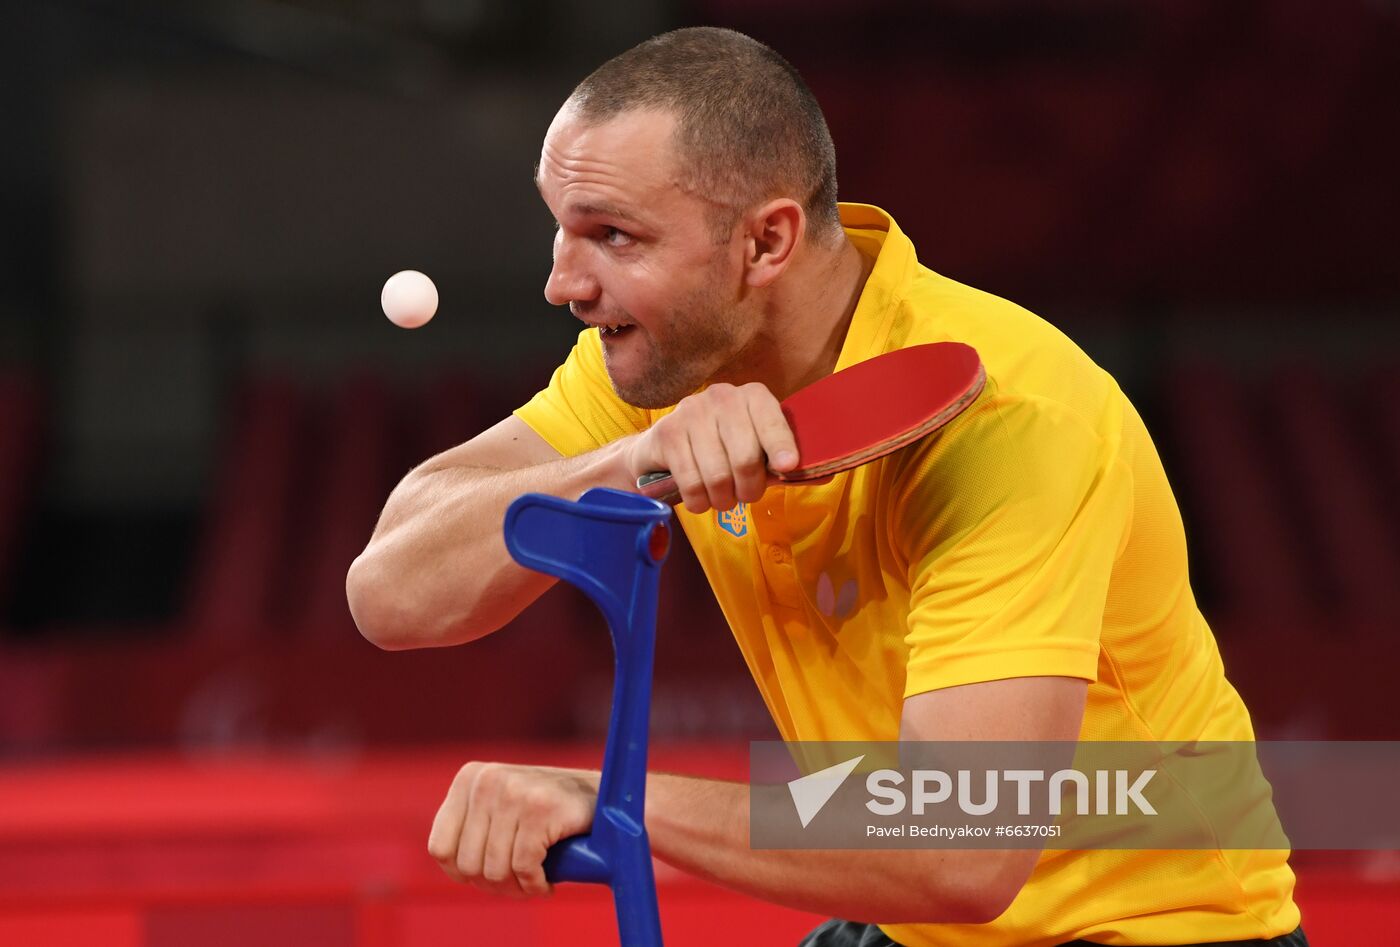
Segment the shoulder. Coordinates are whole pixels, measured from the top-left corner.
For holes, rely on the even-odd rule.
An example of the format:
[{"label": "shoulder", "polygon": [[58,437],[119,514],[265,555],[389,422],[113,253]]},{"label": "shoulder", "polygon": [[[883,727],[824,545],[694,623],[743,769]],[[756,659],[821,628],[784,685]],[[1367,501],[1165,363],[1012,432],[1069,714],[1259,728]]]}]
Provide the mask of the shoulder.
[{"label": "shoulder", "polygon": [[1103,434],[1118,422],[1123,395],[1115,380],[1062,331],[1042,317],[1012,301],[956,281],[921,266],[901,301],[892,342],[899,346],[954,339],[977,349],[988,377],[988,395],[980,400],[993,400],[1002,407],[1015,404],[1018,415],[1073,416]]}]

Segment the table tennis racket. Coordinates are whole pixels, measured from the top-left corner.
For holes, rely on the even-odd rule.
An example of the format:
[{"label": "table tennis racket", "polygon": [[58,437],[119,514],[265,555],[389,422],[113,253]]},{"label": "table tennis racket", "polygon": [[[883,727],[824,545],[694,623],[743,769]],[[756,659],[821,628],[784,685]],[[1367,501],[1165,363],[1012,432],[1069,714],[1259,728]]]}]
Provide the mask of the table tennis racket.
[{"label": "table tennis racket", "polygon": [[[798,466],[786,472],[769,471],[778,481],[796,483],[820,480],[883,457],[922,438],[953,420],[977,398],[985,384],[985,373],[976,350],[961,342],[940,342],[913,346],[882,354],[825,377],[797,391],[780,404],[794,437],[799,457]],[[681,498],[669,471],[657,471],[641,476],[636,484],[643,495],[674,504]]]}]

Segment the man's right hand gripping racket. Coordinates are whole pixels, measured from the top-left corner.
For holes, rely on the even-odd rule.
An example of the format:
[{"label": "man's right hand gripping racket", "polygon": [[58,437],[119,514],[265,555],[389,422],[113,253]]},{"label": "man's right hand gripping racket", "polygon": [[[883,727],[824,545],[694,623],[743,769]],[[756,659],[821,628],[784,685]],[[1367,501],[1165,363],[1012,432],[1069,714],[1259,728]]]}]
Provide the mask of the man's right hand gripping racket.
[{"label": "man's right hand gripping racket", "polygon": [[[787,472],[769,471],[779,482],[798,483],[820,480],[883,457],[918,440],[946,425],[975,401],[985,385],[985,372],[975,349],[957,341],[917,345],[879,355],[821,379],[792,394],[780,405],[796,441],[799,460],[797,467]],[[675,504],[680,497],[669,471],[657,471],[638,478],[638,491],[650,497]]]}]

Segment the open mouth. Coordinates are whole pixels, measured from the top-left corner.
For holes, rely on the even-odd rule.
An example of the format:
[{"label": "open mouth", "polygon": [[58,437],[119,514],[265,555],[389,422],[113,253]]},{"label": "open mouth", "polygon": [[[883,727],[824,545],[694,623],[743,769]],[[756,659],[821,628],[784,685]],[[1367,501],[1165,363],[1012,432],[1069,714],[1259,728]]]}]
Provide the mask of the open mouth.
[{"label": "open mouth", "polygon": [[620,324],[618,325],[601,325],[598,327],[601,335],[605,337],[616,337],[629,331],[634,327],[630,324]]}]

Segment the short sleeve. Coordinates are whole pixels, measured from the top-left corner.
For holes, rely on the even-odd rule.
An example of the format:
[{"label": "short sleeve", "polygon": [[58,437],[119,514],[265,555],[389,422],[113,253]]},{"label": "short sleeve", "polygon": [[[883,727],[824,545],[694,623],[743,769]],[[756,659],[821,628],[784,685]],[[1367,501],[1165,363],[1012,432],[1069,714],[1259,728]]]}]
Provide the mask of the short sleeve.
[{"label": "short sleeve", "polygon": [[908,651],[905,696],[962,684],[1029,676],[1065,676],[1095,681],[1104,609],[1112,568],[1126,541],[1131,519],[1132,474],[1119,455],[1119,416],[1110,404],[1101,430],[1060,403],[1044,399],[998,393],[991,386],[975,408],[913,454],[900,473],[893,520],[894,540],[907,562],[911,601],[906,633]]},{"label": "short sleeve", "polygon": [[652,422],[648,412],[623,402],[613,389],[602,360],[601,344],[596,329],[585,329],[579,335],[574,347],[565,361],[554,373],[548,386],[513,413],[563,456],[573,456],[591,451],[623,436],[645,429]]}]

